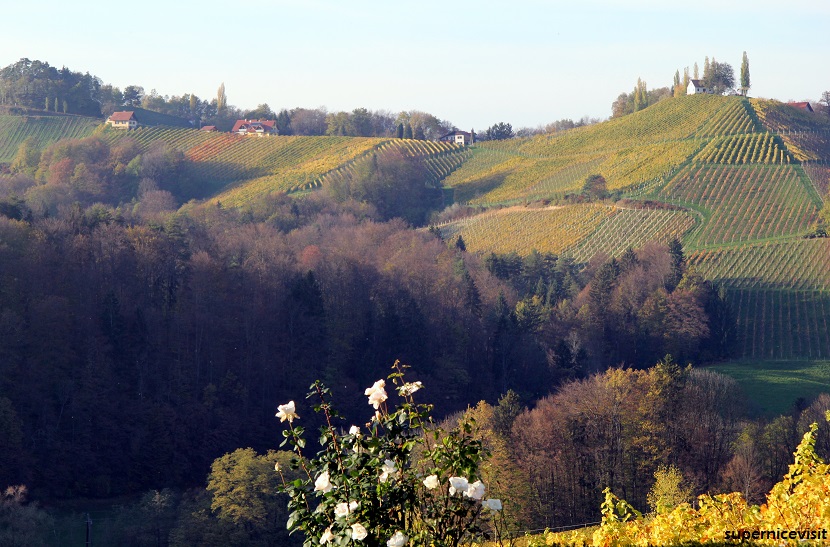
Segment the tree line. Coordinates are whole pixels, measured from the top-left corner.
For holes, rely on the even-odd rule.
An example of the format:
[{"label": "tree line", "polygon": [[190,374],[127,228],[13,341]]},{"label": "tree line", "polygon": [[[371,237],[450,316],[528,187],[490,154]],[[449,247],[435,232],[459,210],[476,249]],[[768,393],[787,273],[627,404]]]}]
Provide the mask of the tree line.
[{"label": "tree line", "polygon": [[638,111],[667,98],[685,96],[690,80],[699,80],[702,86],[711,93],[719,95],[730,92],[746,96],[751,86],[749,63],[747,53],[743,52],[737,92],[734,87],[736,83],[734,69],[729,63],[719,62],[714,58],[705,57],[702,74],[696,61],[691,72],[688,66],[684,68],[682,76],[679,69],[675,72],[672,85],[649,90],[645,81],[639,78],[632,92],[622,92],[612,104],[612,118],[624,116]]}]

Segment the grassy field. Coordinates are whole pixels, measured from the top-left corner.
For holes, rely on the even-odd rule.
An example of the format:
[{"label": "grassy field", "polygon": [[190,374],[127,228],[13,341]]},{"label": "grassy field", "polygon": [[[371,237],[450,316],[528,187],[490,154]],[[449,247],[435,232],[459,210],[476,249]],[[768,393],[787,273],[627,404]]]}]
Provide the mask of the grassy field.
[{"label": "grassy field", "polygon": [[748,360],[733,361],[708,367],[712,370],[734,378],[741,386],[750,402],[764,415],[771,416],[787,413],[799,397],[809,402],[822,392],[830,392],[830,361],[782,360],[778,361]]}]

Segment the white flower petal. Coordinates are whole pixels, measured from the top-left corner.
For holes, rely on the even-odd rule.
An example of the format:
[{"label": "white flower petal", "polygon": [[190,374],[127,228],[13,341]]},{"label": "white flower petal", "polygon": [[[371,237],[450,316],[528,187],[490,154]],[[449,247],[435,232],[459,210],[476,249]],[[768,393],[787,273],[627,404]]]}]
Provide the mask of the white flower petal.
[{"label": "white flower petal", "polygon": [[485,487],[483,483],[479,480],[469,485],[467,490],[463,494],[471,499],[480,500],[482,499],[485,493]]},{"label": "white flower petal", "polygon": [[324,493],[331,491],[333,487],[330,481],[330,477],[328,471],[326,471],[317,478],[315,482],[315,491],[320,491]]},{"label": "white flower petal", "polygon": [[290,424],[295,418],[299,418],[298,413],[297,415],[294,401],[290,401],[289,403],[282,405],[278,405],[278,412],[276,413],[276,417],[280,418],[281,423],[287,419]]},{"label": "white flower petal", "polygon": [[425,487],[430,490],[437,488],[440,484],[437,475],[431,475],[422,481]]},{"label": "white flower petal", "polygon": [[387,542],[387,547],[402,547],[408,542],[408,537],[401,532],[402,531],[397,531]]},{"label": "white flower petal", "polygon": [[496,512],[502,510],[502,502],[498,499],[487,499],[482,501],[482,506],[492,511]]},{"label": "white flower petal", "polygon": [[365,527],[358,523],[354,523],[356,524],[351,525],[352,533],[352,539],[357,541],[361,541],[367,537],[368,533]]}]

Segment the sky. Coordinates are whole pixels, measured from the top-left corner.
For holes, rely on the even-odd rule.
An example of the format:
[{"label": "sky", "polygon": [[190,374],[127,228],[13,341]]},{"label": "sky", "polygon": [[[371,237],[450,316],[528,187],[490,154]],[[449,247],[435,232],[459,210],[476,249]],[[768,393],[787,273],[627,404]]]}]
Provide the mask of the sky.
[{"label": "sky", "polygon": [[237,1],[145,0],[138,2],[29,0],[4,7],[0,48],[0,67],[25,57],[92,74],[119,88],[137,84],[163,95],[194,93],[202,99],[214,97],[224,81],[228,102],[245,110],[266,102],[275,112],[282,108],[325,106],[329,110],[423,110],[465,129],[482,129],[500,121],[527,128],[561,119],[607,118],[619,93],[632,91],[639,77],[651,88],[670,86],[676,70],[703,64],[705,56],[732,64],[737,78],[743,51],[748,53],[752,87],[749,95],[784,100],[816,100],[830,87],[825,56],[830,46],[830,3],[826,0],[753,1],[707,0],[676,2],[669,0],[513,0],[509,1],[437,0],[241,0]]}]

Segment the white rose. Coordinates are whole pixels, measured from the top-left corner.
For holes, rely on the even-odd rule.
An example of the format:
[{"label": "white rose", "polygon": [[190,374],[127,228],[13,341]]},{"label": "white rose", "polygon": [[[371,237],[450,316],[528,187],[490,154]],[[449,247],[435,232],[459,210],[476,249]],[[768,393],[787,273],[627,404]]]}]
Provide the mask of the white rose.
[{"label": "white rose", "polygon": [[326,471],[317,478],[315,482],[315,491],[320,491],[324,493],[331,491],[333,487],[330,481],[330,477],[328,471]]},{"label": "white rose", "polygon": [[385,381],[381,379],[377,381],[369,388],[365,390],[364,394],[369,397],[369,402],[376,410],[379,408],[380,404],[387,400],[387,394],[384,388],[385,386]]},{"label": "white rose", "polygon": [[471,499],[480,500],[483,498],[485,491],[485,487],[483,483],[478,479],[477,481],[469,485],[468,489],[464,493],[464,495],[471,498]]},{"label": "white rose", "polygon": [[366,538],[368,534],[366,529],[362,524],[356,523],[351,526],[352,532],[352,539],[357,541],[361,541]]},{"label": "white rose", "polygon": [[492,511],[500,511],[502,508],[502,502],[498,499],[487,499],[482,501],[482,506]]},{"label": "white rose", "polygon": [[380,478],[380,482],[385,483],[389,477],[394,475],[397,471],[396,465],[394,461],[386,459],[381,469],[382,472]]},{"label": "white rose", "polygon": [[346,517],[349,513],[348,503],[342,502],[343,503],[338,503],[335,507],[334,513],[336,518],[341,518]]},{"label": "white rose", "polygon": [[398,530],[387,542],[387,547],[402,547],[408,542],[408,537]]},{"label": "white rose", "polygon": [[283,405],[278,405],[278,411],[276,415],[280,420],[282,422],[286,420],[290,423],[296,418],[299,418],[298,414],[296,413],[294,400],[288,403]]},{"label": "white rose", "polygon": [[360,429],[358,426],[354,425],[350,427],[349,432],[350,435],[359,435],[360,433]]},{"label": "white rose", "polygon": [[450,477],[449,481],[450,485],[449,491],[450,495],[454,495],[457,493],[462,493],[466,492],[469,487],[468,479],[461,477]]},{"label": "white rose", "polygon": [[342,518],[347,516],[359,507],[359,502],[355,501],[352,501],[348,503],[344,502],[338,503],[335,507],[335,518]]},{"label": "white rose", "polygon": [[437,475],[431,475],[422,481],[425,487],[430,490],[437,488],[440,484]]}]

